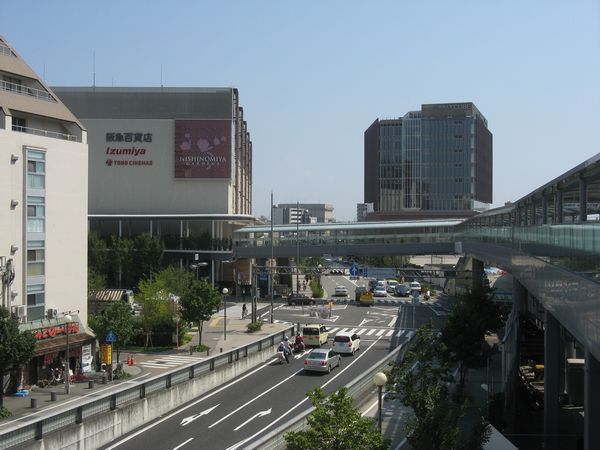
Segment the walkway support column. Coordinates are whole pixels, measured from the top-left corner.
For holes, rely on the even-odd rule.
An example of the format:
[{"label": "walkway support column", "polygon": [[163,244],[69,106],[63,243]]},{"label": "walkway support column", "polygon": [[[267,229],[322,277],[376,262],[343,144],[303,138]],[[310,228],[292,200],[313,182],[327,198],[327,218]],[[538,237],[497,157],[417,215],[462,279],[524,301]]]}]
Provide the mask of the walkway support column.
[{"label": "walkway support column", "polygon": [[558,436],[560,431],[559,426],[560,422],[559,409],[560,381],[560,324],[550,312],[546,311],[545,316],[544,351],[544,450],[559,450],[559,441]]},{"label": "walkway support column", "polygon": [[581,177],[579,180],[579,222],[587,222],[587,182]]},{"label": "walkway support column", "polygon": [[542,197],[542,219],[541,223],[544,224],[548,224],[548,199],[545,193]]},{"label": "walkway support column", "polygon": [[556,189],[555,194],[555,199],[554,203],[555,205],[555,219],[554,223],[558,224],[563,223],[563,208],[562,193],[560,190]]},{"label": "walkway support column", "polygon": [[472,258],[472,281],[471,290],[474,291],[481,290],[484,272],[484,265],[482,261]]},{"label": "walkway support column", "polygon": [[584,385],[585,389],[584,408],[584,449],[589,450],[600,449],[600,443],[600,363],[589,351],[585,351],[585,362]]}]

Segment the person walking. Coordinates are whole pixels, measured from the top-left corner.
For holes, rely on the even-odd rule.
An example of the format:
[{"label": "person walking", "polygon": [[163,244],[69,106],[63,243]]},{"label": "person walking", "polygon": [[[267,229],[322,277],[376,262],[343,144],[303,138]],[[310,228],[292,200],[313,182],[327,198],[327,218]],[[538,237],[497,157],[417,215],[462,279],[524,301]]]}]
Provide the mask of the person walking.
[{"label": "person walking", "polygon": [[242,307],[242,319],[244,319],[247,313],[247,307],[245,303],[244,303]]}]

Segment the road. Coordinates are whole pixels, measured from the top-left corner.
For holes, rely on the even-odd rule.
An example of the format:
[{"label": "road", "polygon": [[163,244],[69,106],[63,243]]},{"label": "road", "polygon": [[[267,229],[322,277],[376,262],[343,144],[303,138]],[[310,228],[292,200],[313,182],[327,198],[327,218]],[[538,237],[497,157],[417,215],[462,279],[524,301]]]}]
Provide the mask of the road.
[{"label": "road", "polygon": [[[312,316],[319,307],[307,307],[280,305],[275,312],[276,321],[288,321],[292,323],[324,322],[327,326],[331,336],[340,331],[351,331],[361,336],[361,348],[355,355],[342,357],[341,368],[336,368],[329,374],[316,374],[303,372],[303,363],[306,353],[299,355],[289,364],[279,365],[274,357],[247,373],[188,403],[169,414],[119,439],[105,449],[235,449],[255,440],[312,406],[305,393],[319,386],[329,393],[353,381],[392,350],[406,341],[412,325],[412,305],[363,307],[352,305],[333,305],[330,317],[318,319]],[[419,305],[414,308],[417,327],[430,319],[441,323],[442,319],[430,305]],[[334,288],[340,280],[332,280]]]}]

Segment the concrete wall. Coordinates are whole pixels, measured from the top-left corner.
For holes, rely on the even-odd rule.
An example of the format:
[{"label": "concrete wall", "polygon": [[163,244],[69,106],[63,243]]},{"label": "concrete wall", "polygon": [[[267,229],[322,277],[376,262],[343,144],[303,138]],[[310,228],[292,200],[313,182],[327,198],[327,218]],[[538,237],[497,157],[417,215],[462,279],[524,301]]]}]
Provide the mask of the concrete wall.
[{"label": "concrete wall", "polygon": [[226,364],[211,372],[207,372],[196,378],[174,385],[169,389],[162,389],[147,396],[143,399],[134,401],[118,407],[112,411],[96,415],[86,419],[81,424],[68,427],[44,436],[42,440],[31,442],[19,447],[24,449],[51,450],[63,449],[68,450],[97,448],[116,440],[121,436],[138,428],[162,415],[167,414],[181,405],[225,383],[271,358],[275,352],[275,346],[265,346],[262,351],[243,357],[243,349],[240,349],[240,359],[230,364]]}]

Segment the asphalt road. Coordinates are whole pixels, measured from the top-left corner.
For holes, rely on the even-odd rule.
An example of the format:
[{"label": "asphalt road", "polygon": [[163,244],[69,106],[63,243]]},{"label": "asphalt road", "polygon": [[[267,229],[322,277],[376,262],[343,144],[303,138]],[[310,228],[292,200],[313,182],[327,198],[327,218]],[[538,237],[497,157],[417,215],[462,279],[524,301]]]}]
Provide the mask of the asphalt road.
[{"label": "asphalt road", "polygon": [[[243,448],[246,443],[252,442],[311,406],[306,393],[318,386],[329,392],[336,390],[352,381],[393,349],[406,341],[409,330],[413,328],[413,310],[417,327],[432,319],[439,326],[445,317],[429,304],[363,307],[352,305],[332,305],[331,317],[315,317],[315,312],[324,306],[309,307],[289,306],[282,304],[275,311],[275,320],[293,323],[323,322],[330,329],[330,337],[341,331],[353,331],[361,336],[361,349],[353,356],[343,356],[341,367],[335,369],[329,374],[306,373],[303,369],[305,354],[299,355],[289,364],[279,365],[274,357],[251,371],[192,401],[171,413],[119,439],[105,449],[228,449]],[[331,286],[351,282],[341,276],[331,280]]]},{"label": "asphalt road", "polygon": [[[340,368],[335,368],[330,374],[306,373],[303,369],[304,354],[289,364],[279,365],[274,358],[259,366],[249,373],[237,378],[137,431],[122,438],[105,448],[132,449],[178,449],[182,448],[197,449],[228,449],[243,448],[245,443],[253,441],[311,406],[306,393],[318,386],[329,392],[336,390],[350,382],[389,352],[390,338],[374,336],[361,342],[361,349],[353,356],[343,356]],[[403,332],[404,338],[395,338],[397,345],[405,340],[407,332]],[[395,335],[403,331],[391,328]]]}]

